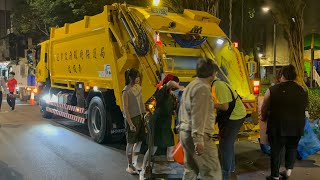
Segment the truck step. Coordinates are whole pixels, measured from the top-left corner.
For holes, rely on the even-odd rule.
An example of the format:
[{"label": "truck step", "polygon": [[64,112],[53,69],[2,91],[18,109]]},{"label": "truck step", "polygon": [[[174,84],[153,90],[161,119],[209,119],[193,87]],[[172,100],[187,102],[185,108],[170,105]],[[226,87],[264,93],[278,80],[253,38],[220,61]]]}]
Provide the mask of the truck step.
[{"label": "truck step", "polygon": [[76,121],[80,123],[84,124],[86,120],[85,118],[74,115],[64,112],[48,107],[46,107],[46,111],[62,117]]}]

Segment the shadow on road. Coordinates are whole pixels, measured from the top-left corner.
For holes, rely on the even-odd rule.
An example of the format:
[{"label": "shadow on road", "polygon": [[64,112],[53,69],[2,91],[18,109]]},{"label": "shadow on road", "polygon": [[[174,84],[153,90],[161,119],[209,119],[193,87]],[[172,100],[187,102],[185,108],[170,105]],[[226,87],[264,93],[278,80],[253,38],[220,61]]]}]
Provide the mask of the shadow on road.
[{"label": "shadow on road", "polygon": [[18,128],[22,126],[22,124],[1,124],[1,127],[4,128]]},{"label": "shadow on road", "polygon": [[298,167],[313,168],[319,168],[319,166],[315,164],[317,162],[314,160],[300,160],[296,161],[296,162],[295,166]]},{"label": "shadow on road", "polygon": [[[70,120],[66,119],[62,119],[58,117],[54,117],[54,119],[52,120],[47,120],[49,121],[61,125],[66,128],[70,129],[79,133],[85,136],[90,137],[90,134],[88,129],[87,124],[81,124],[77,122]],[[114,143],[108,144],[103,144],[104,146],[124,151],[126,147],[126,145],[125,138]]]},{"label": "shadow on road", "polygon": [[6,163],[2,161],[0,161],[0,180],[23,180],[23,175],[11,168]]}]

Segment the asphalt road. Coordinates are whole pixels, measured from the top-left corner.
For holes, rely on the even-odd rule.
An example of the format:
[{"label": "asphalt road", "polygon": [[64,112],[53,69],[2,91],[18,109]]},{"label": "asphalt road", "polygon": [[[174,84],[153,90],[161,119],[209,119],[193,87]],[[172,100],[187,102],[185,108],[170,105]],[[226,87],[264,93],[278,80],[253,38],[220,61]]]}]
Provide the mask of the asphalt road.
[{"label": "asphalt road", "polygon": [[138,179],[138,177],[134,177],[125,173],[126,161],[124,151],[111,147],[100,145],[94,142],[89,138],[83,135],[65,128],[48,120],[43,120],[40,115],[38,107],[20,105],[15,112],[6,112],[6,105],[0,114],[0,121],[1,125],[0,132],[0,180],[92,180],[118,179],[122,180]]},{"label": "asphalt road", "polygon": [[[94,142],[87,136],[88,132],[85,126],[72,121],[61,119],[48,120],[42,119],[38,107],[19,104],[16,111],[12,112],[8,111],[8,106],[3,102],[3,108],[0,114],[0,180],[123,180],[138,179],[138,177],[129,175],[125,172],[126,164],[124,145],[120,143],[112,145],[100,145]],[[264,180],[266,175],[269,175],[269,157],[260,152],[258,143],[246,141],[236,144],[236,159],[237,167],[236,173],[233,179],[244,180]],[[320,155],[317,154],[304,161],[297,161],[291,180],[301,179],[318,180],[320,176]],[[163,173],[169,173],[174,175],[170,177],[181,177],[182,167],[175,164],[168,164],[161,162],[156,164],[156,172]]]}]

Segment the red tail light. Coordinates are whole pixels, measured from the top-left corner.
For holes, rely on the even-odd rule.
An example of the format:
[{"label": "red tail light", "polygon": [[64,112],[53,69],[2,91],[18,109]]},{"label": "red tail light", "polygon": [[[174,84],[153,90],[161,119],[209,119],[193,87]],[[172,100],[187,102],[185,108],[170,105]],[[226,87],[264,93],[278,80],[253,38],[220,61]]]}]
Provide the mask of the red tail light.
[{"label": "red tail light", "polygon": [[159,34],[157,34],[156,37],[156,44],[157,44],[162,47],[163,45],[162,40],[161,42],[161,38]]},{"label": "red tail light", "polygon": [[253,92],[256,96],[257,95],[260,93],[260,81],[254,81],[253,84],[254,85],[253,88]]}]

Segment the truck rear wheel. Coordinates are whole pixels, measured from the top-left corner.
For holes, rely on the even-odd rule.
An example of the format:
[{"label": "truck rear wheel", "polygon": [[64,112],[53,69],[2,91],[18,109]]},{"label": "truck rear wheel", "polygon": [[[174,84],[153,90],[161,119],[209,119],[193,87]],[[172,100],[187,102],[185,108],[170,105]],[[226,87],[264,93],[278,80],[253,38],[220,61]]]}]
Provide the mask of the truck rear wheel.
[{"label": "truck rear wheel", "polygon": [[40,107],[40,110],[43,118],[49,119],[53,119],[52,118],[54,114],[51,113],[47,111],[46,110],[47,105],[46,104],[43,100],[40,100],[40,105],[39,103]]},{"label": "truck rear wheel", "polygon": [[111,133],[108,129],[108,124],[107,113],[109,113],[106,109],[102,100],[100,97],[93,97],[91,101],[90,102],[88,112],[88,127],[90,134],[90,135],[94,141],[101,144],[101,143],[110,142],[111,140]]}]

